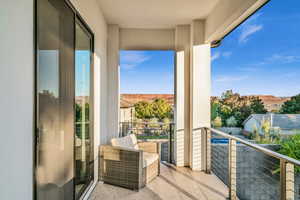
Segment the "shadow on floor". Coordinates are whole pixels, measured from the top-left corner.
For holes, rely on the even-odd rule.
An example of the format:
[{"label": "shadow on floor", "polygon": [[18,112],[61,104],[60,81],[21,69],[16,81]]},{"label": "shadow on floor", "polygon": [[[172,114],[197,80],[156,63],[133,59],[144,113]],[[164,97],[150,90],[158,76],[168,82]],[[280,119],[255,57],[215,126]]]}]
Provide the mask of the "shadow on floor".
[{"label": "shadow on floor", "polygon": [[163,164],[167,167],[171,169],[172,170],[176,171],[176,173],[178,173],[193,181],[199,185],[203,186],[204,187],[221,196],[225,198],[227,198],[227,196],[210,186],[207,185],[197,180],[191,175],[189,175],[181,171],[176,169],[177,168],[171,165],[166,163],[161,163]]}]

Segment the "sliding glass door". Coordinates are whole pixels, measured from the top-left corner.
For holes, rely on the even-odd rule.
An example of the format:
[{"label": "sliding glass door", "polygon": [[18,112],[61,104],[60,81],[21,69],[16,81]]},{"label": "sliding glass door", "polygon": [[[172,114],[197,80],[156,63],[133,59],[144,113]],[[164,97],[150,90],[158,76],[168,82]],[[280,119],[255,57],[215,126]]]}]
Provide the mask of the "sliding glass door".
[{"label": "sliding glass door", "polygon": [[69,6],[64,0],[37,0],[36,25],[36,59],[37,63],[36,70],[36,142],[36,162],[35,166],[36,170],[35,176],[36,188],[35,199],[40,200],[68,200],[79,199],[91,183],[94,177],[93,130],[92,78],[92,53],[93,39],[92,34],[83,22],[74,9]]},{"label": "sliding glass door", "polygon": [[91,62],[92,54],[92,36],[78,19],[76,23],[75,33],[76,37],[75,64],[75,107],[76,112],[75,123],[76,127],[75,142],[75,158],[76,162],[75,187],[75,194],[77,198],[80,196],[93,179],[94,166],[93,157],[93,143],[92,118],[92,111],[91,113],[92,103],[91,88],[92,78],[91,74],[92,74]]},{"label": "sliding glass door", "polygon": [[71,8],[61,0],[39,0],[37,3],[37,122],[36,145],[36,196],[38,200],[73,200],[74,184],[73,180],[74,176],[74,101],[74,59],[75,39],[74,35],[75,25],[75,16]]}]

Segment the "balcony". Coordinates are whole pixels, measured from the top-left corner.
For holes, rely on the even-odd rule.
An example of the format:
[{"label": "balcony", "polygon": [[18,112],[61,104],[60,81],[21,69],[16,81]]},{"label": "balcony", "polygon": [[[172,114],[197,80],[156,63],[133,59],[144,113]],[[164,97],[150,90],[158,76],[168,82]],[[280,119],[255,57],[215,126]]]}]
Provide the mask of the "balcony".
[{"label": "balcony", "polygon": [[[98,183],[91,196],[92,200],[104,198],[109,200],[112,199],[163,199],[195,199],[245,199],[250,200],[263,199],[267,200],[284,199],[299,199],[300,177],[297,171],[300,165],[299,161],[294,159],[272,151],[275,145],[259,145],[232,135],[228,134],[216,129],[208,128],[201,128],[202,137],[206,138],[206,171],[193,171],[189,168],[185,167],[177,167],[173,164],[174,150],[172,147],[174,144],[173,136],[174,132],[173,124],[154,124],[148,123],[132,124],[127,122],[121,124],[121,137],[129,133],[134,133],[144,140],[146,136],[153,134],[153,130],[149,127],[161,127],[161,129],[154,129],[157,138],[167,137],[169,139],[156,139],[155,142],[161,142],[161,146],[166,149],[162,153],[161,171],[159,176],[140,190],[138,192],[107,184],[102,182]],[[217,139],[222,138],[220,143],[211,138]],[[162,127],[168,127],[167,129],[163,129]]]},{"label": "balcony", "polygon": [[[1,165],[0,178],[10,184],[1,184],[0,199],[44,200],[87,199],[92,191],[91,199],[227,199],[299,199],[299,172],[300,162],[274,152],[266,147],[252,144],[244,140],[210,128],[211,120],[210,114],[211,62],[211,48],[218,46],[223,38],[266,3],[269,0],[229,0],[226,4],[220,0],[196,0],[192,1],[176,0],[153,1],[145,0],[68,0],[62,1],[32,0],[6,1],[1,8],[4,22],[0,33],[3,40],[1,59],[1,90],[3,94],[1,105],[1,111],[6,114],[1,117],[3,137],[1,145],[1,161],[6,164]],[[161,164],[161,175],[137,192],[109,185],[98,181],[99,161],[99,147],[109,143],[112,138],[119,137],[119,74],[120,65],[119,54],[121,50],[172,50],[176,53],[175,66],[175,128],[171,128],[166,143],[168,155]],[[82,116],[86,116],[80,126],[74,123],[74,111],[75,83],[85,80],[89,88],[82,87],[90,95],[87,113],[83,102]],[[84,57],[88,63],[76,62],[83,68],[77,72],[81,78],[75,76],[76,58],[76,50],[89,52]],[[211,144],[211,139],[216,133],[229,141],[224,144]],[[76,130],[81,129],[82,134],[75,135]],[[85,134],[90,131],[89,142]],[[81,189],[76,191],[76,182]],[[43,95],[49,97],[43,102]],[[76,174],[82,176],[76,181]]]}]

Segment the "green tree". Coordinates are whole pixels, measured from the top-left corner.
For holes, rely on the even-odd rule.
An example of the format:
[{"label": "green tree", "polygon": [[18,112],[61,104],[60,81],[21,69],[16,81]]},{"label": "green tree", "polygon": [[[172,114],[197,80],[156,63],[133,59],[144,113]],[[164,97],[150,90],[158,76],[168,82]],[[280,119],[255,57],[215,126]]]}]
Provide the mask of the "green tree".
[{"label": "green tree", "polygon": [[257,97],[253,97],[249,100],[251,101],[251,105],[250,106],[253,113],[258,114],[263,114],[267,112],[267,110],[266,110],[262,101],[262,100]]},{"label": "green tree", "polygon": [[161,121],[165,118],[171,118],[172,112],[172,108],[171,106],[166,100],[158,98],[159,99],[156,99],[152,102],[152,106],[153,116]]},{"label": "green tree", "polygon": [[263,114],[267,112],[267,111],[264,107],[263,103],[258,97],[244,96],[240,96],[240,94],[236,93],[235,93],[231,90],[229,90],[224,92],[219,100],[219,104],[217,111],[217,116],[220,116],[222,119],[222,124],[227,124],[227,119],[228,119],[233,116],[235,118],[236,122],[236,126],[241,127],[244,120],[248,118],[251,114]]},{"label": "green tree", "polygon": [[[75,121],[77,122],[81,122],[83,120],[82,115],[82,107],[84,107],[80,104],[76,103],[75,106]],[[85,121],[89,121],[89,103],[85,103]]]},{"label": "green tree", "polygon": [[232,90],[228,90],[223,93],[222,94],[221,98],[223,99],[227,99],[235,95]]},{"label": "green tree", "polygon": [[212,99],[211,104],[211,118],[212,122],[218,115],[218,112],[220,108],[221,105],[217,99]]},{"label": "green tree", "polygon": [[218,116],[220,116],[222,120],[222,124],[226,124],[226,119],[230,118],[233,114],[233,111],[231,106],[222,104],[220,107]]},{"label": "green tree", "polygon": [[138,119],[149,119],[153,118],[153,111],[151,103],[145,101],[141,101],[139,102],[134,105],[135,110],[135,114]]},{"label": "green tree", "polygon": [[300,114],[300,94],[299,94],[295,96],[294,96],[289,100],[284,103],[279,112],[283,114]]}]

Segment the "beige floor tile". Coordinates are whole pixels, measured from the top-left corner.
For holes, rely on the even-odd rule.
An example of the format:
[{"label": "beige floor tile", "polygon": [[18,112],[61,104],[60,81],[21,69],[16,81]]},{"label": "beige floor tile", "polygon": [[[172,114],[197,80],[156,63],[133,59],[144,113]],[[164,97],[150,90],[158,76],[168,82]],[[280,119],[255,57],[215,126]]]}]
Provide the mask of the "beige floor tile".
[{"label": "beige floor tile", "polygon": [[228,188],[214,175],[209,175],[202,172],[196,172],[192,171],[188,168],[177,168],[170,165],[161,164],[161,175],[154,180],[145,187],[138,192],[106,184],[100,183],[97,185],[90,198],[90,200],[225,200],[228,196]]}]

